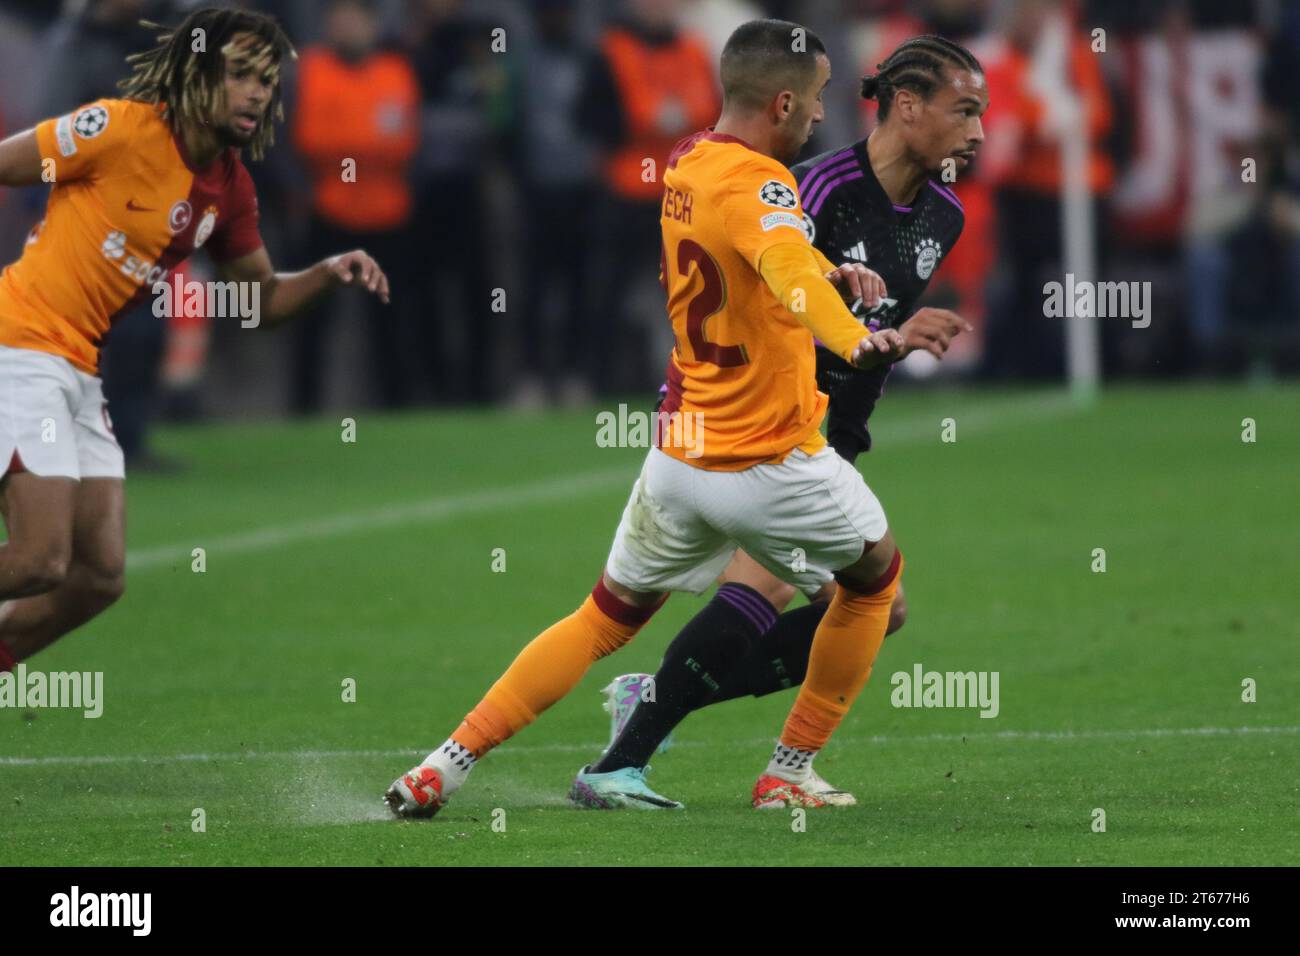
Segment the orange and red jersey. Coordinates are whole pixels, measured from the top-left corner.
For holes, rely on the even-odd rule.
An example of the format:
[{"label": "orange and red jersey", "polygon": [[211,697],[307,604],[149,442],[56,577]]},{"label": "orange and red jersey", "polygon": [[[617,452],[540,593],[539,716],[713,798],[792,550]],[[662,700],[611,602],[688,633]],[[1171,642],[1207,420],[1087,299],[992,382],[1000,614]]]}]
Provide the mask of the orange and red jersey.
[{"label": "orange and red jersey", "polygon": [[99,346],[115,319],[149,296],[155,282],[166,279],[171,269],[202,246],[218,261],[240,258],[261,248],[254,183],[233,149],[227,149],[203,171],[193,167],[182,141],[172,133],[159,105],[105,98],[35,127],[39,150],[53,184],[44,219],[32,230],[20,259],[0,273],[0,344],[60,355],[85,372],[96,374]]},{"label": "orange and red jersey", "polygon": [[671,426],[666,424],[659,445],[665,453],[707,470],[738,471],[759,463],[779,461],[797,447],[812,453],[826,444],[819,430],[828,398],[816,389],[813,335],[776,297],[759,270],[765,252],[783,243],[809,245],[794,178],[784,165],[730,136],[705,131],[681,141],[673,151],[665,175],[662,213],[663,277],[676,344],[669,363],[663,413],[696,416],[703,430],[701,447],[688,449],[670,440]]}]

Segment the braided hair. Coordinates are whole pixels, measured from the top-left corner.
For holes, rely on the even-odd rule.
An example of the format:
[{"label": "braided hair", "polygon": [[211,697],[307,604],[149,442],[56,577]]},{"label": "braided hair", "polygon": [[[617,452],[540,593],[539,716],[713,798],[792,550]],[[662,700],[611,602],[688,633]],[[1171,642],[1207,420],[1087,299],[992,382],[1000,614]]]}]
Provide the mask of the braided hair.
[{"label": "braided hair", "polygon": [[[172,131],[180,133],[182,124],[201,125],[209,123],[216,108],[222,101],[227,60],[255,65],[265,60],[276,79],[269,109],[263,114],[248,146],[254,159],[260,160],[274,141],[273,122],[284,118],[278,73],[281,62],[298,55],[277,21],[269,15],[245,10],[206,8],[191,12],[178,27],[170,28],[145,20],[143,26],[161,31],[155,48],[126,57],[133,73],[117,84],[126,99],[164,105]],[[236,47],[234,40],[237,34],[247,34],[251,37]]]},{"label": "braided hair", "polygon": [[922,35],[907,40],[894,50],[885,61],[877,65],[877,72],[862,77],[861,94],[864,99],[876,99],[878,103],[878,120],[882,122],[888,117],[896,93],[901,89],[909,89],[927,100],[943,81],[945,67],[950,67],[983,74],[982,66],[972,53],[962,46],[937,35]]}]

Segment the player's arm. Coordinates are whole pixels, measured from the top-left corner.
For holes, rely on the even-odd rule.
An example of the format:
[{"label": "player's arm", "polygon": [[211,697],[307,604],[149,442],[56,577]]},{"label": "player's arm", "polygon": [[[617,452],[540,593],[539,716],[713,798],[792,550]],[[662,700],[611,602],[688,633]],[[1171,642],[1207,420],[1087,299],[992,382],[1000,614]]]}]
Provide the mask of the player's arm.
[{"label": "player's arm", "polygon": [[736,251],[750,263],[784,307],[829,349],[859,367],[870,367],[890,361],[895,349],[901,349],[902,341],[895,330],[868,333],[854,317],[833,284],[826,277],[823,263],[829,264],[823,255],[820,259],[806,237],[796,184],[790,172],[774,160],[753,158],[730,169],[719,180],[716,202]]},{"label": "player's arm", "polygon": [[875,308],[887,293],[886,284],[881,276],[860,263],[846,263],[837,267],[814,245],[812,250],[827,280],[839,290],[842,296],[851,309],[859,299],[867,308]]},{"label": "player's arm", "polygon": [[771,245],[763,252],[759,262],[759,271],[769,288],[786,309],[829,349],[860,368],[868,368],[894,360],[901,355],[903,340],[895,330],[887,329],[864,335],[864,328],[852,315],[836,288],[824,275],[824,257],[820,260],[806,241],[792,241]]},{"label": "player's arm", "polygon": [[0,142],[0,185],[11,187],[22,187],[36,185],[42,182],[43,163],[35,129],[29,129],[12,135]]},{"label": "player's arm", "polygon": [[389,301],[388,279],[374,259],[362,250],[356,250],[327,258],[302,271],[291,273],[276,273],[264,246],[246,255],[219,263],[218,267],[224,279],[242,282],[256,282],[260,284],[260,298],[263,304],[263,318],[269,324],[280,322],[306,307],[322,295],[335,288],[349,285],[364,288],[377,295],[386,305]]}]

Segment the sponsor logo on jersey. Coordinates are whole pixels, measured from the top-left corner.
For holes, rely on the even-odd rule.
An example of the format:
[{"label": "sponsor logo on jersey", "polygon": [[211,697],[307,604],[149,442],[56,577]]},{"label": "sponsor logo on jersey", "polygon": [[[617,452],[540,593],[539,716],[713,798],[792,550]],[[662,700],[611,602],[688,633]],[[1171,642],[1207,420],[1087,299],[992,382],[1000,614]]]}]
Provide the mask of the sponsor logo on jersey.
[{"label": "sponsor logo on jersey", "polygon": [[115,264],[121,259],[119,268],[121,272],[139,283],[154,283],[162,279],[169,272],[166,268],[156,265],[154,261],[126,254],[127,235],[120,231],[110,231],[101,246],[102,255]]},{"label": "sponsor logo on jersey", "polygon": [[109,259],[120,259],[124,254],[126,239],[125,233],[118,231],[112,231],[107,236],[101,247],[101,251],[104,256]]},{"label": "sponsor logo on jersey", "polygon": [[206,209],[196,229],[194,240],[194,246],[196,250],[205,243],[214,230],[217,217],[217,206],[210,205]]},{"label": "sponsor logo on jersey", "polygon": [[766,181],[759,189],[759,198],[765,204],[784,209],[793,209],[798,205],[798,200],[794,190],[784,183],[774,179]]},{"label": "sponsor logo on jersey", "polygon": [[56,140],[60,154],[65,157],[74,155],[77,151],[77,146],[72,131],[72,118],[69,114],[61,117],[56,121],[55,128]]},{"label": "sponsor logo on jersey", "polygon": [[851,248],[843,250],[842,254],[844,258],[855,261],[865,263],[868,257],[864,242],[859,242]]},{"label": "sponsor logo on jersey", "polygon": [[191,222],[193,213],[190,203],[185,200],[178,200],[171,208],[169,215],[169,228],[174,235],[183,231]]},{"label": "sponsor logo on jersey", "polygon": [[913,250],[917,253],[916,268],[916,275],[923,280],[928,280],[938,263],[941,252],[940,246],[935,240],[926,238],[915,246]]},{"label": "sponsor logo on jersey", "polygon": [[109,115],[105,107],[94,105],[81,110],[73,115],[72,126],[78,136],[87,139],[97,136],[107,127],[109,120]]},{"label": "sponsor logo on jersey", "polygon": [[783,226],[793,227],[803,233],[805,232],[802,219],[792,213],[783,212],[766,214],[759,219],[763,232]]},{"label": "sponsor logo on jersey", "polygon": [[887,297],[882,297],[878,305],[870,309],[866,308],[863,299],[858,296],[850,306],[850,310],[857,319],[867,325],[871,332],[877,331],[885,323],[885,318],[898,304],[898,299]]}]

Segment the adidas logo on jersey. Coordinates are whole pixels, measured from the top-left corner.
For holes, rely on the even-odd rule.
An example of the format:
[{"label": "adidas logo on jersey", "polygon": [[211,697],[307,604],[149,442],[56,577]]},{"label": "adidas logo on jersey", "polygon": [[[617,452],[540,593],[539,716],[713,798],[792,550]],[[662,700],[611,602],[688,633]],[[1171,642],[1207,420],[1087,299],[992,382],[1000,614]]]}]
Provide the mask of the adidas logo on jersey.
[{"label": "adidas logo on jersey", "polygon": [[864,242],[859,241],[854,247],[841,251],[844,258],[864,263],[867,261],[868,257]]}]

